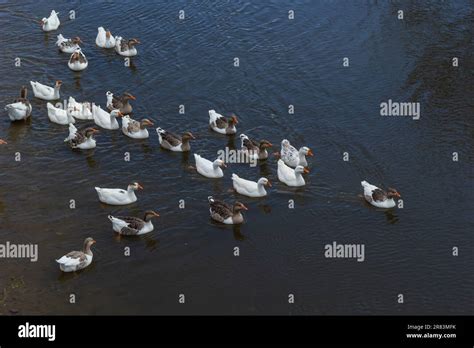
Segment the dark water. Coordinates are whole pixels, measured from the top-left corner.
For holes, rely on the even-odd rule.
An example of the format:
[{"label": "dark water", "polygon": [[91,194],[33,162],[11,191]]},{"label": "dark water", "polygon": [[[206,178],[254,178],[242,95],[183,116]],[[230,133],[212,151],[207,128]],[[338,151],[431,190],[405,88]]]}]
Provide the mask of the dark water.
[{"label": "dark water", "polygon": [[[25,314],[468,314],[474,313],[473,192],[473,4],[469,1],[397,2],[381,1],[272,1],[136,1],[118,2],[0,1],[1,43],[0,47],[1,105],[8,104],[31,79],[50,84],[56,79],[63,80],[62,95],[106,105],[105,91],[130,92],[136,96],[134,118],[152,118],[158,126],[175,131],[190,130],[198,137],[191,148],[209,159],[226,145],[239,147],[239,140],[209,132],[207,111],[212,108],[224,114],[236,113],[240,118],[239,131],[278,144],[285,137],[298,146],[307,145],[315,151],[306,188],[292,191],[277,182],[275,157],[257,168],[232,164],[222,180],[210,181],[188,169],[193,157],[161,151],[154,129],[147,141],[133,141],[118,131],[102,131],[95,152],[73,152],[63,144],[68,128],[48,122],[45,102],[31,98],[34,110],[31,122],[11,124],[3,110],[0,125],[0,136],[10,143],[1,147],[0,226],[1,243],[39,243],[39,262],[0,259],[0,313],[14,308]],[[246,178],[268,177],[274,184],[267,199],[238,198],[250,207],[240,228],[215,225],[208,216],[207,195],[232,200],[238,197],[229,192],[232,171]],[[141,214],[146,209],[155,209],[161,214],[152,233],[140,238],[120,239],[112,232],[107,214]],[[113,52],[96,48],[94,43],[98,25],[110,28],[115,35],[139,38],[142,43],[130,69],[124,66],[123,59]],[[385,212],[369,207],[358,197],[363,178],[374,184],[397,187],[404,200],[404,208]],[[87,235],[97,240],[92,267],[77,275],[62,275],[53,259],[81,246]],[[93,186],[124,187],[135,179],[145,187],[137,203],[121,208],[99,204]],[[82,37],[90,68],[77,74],[67,69],[67,56],[58,52],[54,45],[57,34]],[[421,102],[421,119],[379,116],[379,104],[388,100]],[[365,261],[325,259],[325,243],[365,243]],[[58,31],[45,35],[33,20],[48,15],[52,8],[59,12],[62,23]],[[403,22],[396,18],[398,8],[406,12]],[[76,10],[76,20],[67,20],[68,10]],[[459,57],[460,67],[452,68],[451,57]],[[350,68],[342,67],[342,57],[350,57]],[[14,58],[22,58],[22,68],[14,68]],[[76,294],[77,304],[68,304],[70,293]],[[186,201],[186,210],[177,209],[180,198]],[[186,20],[178,20],[178,10],[185,10]],[[14,162],[14,152],[21,152],[22,162]],[[295,115],[288,115],[288,104],[295,105]],[[76,210],[69,209],[69,199],[76,199]],[[459,257],[452,257],[452,246],[459,247]],[[295,294],[295,304],[288,304],[288,293]],[[178,114],[178,105],[185,104],[186,114]],[[131,162],[123,161],[124,152],[131,152]],[[342,152],[349,152],[350,162],[342,161]],[[287,209],[289,199],[295,200],[295,210]],[[459,162],[452,162],[452,152],[459,152]],[[186,295],[186,304],[177,303],[181,293]],[[295,10],[295,20],[288,20],[289,9]],[[131,257],[123,256],[125,247],[131,247]],[[240,68],[233,67],[233,58],[240,58]],[[232,256],[235,247],[240,247],[240,257]],[[401,292],[406,303],[396,303]]]}]

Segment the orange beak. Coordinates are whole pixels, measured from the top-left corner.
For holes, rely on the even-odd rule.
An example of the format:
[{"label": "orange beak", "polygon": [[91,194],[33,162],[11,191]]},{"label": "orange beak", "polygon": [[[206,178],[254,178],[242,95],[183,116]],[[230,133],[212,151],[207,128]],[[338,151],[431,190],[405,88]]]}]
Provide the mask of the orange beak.
[{"label": "orange beak", "polygon": [[269,179],[267,185],[270,187],[272,187],[272,185]]},{"label": "orange beak", "polygon": [[8,144],[5,140],[1,139],[0,140],[0,144]]},{"label": "orange beak", "polygon": [[304,169],[304,174],[308,174],[310,171],[306,166]]},{"label": "orange beak", "polygon": [[311,149],[309,149],[308,154],[310,156],[314,156],[314,155]]},{"label": "orange beak", "polygon": [[119,111],[118,114],[119,117],[123,117],[125,115]]},{"label": "orange beak", "polygon": [[223,168],[227,168],[227,165],[224,163],[222,163],[222,166]]},{"label": "orange beak", "polygon": [[93,128],[92,130],[94,134],[95,133],[101,132],[97,129]]},{"label": "orange beak", "polygon": [[139,184],[138,185],[138,189],[139,189],[143,190],[143,186]]},{"label": "orange beak", "polygon": [[244,205],[242,203],[242,207],[244,210],[248,210],[248,208]]},{"label": "orange beak", "polygon": [[159,217],[160,215],[158,213],[154,212],[153,211],[154,216]]},{"label": "orange beak", "polygon": [[136,97],[130,94],[129,96],[131,98],[129,99],[136,100]]}]

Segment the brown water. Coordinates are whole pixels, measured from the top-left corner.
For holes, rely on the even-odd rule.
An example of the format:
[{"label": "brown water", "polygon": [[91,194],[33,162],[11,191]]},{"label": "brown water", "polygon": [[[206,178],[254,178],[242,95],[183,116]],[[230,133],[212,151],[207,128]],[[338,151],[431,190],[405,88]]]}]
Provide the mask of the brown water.
[{"label": "brown water", "polygon": [[[295,190],[281,185],[277,178],[275,157],[255,168],[231,163],[223,179],[210,181],[189,169],[194,157],[160,150],[154,129],[149,140],[131,140],[118,131],[101,131],[95,151],[73,153],[63,142],[68,128],[48,122],[45,102],[30,97],[34,109],[31,122],[11,124],[4,111],[0,123],[0,136],[10,143],[0,148],[0,242],[39,244],[39,262],[0,259],[0,314],[15,309],[24,314],[473,314],[473,233],[473,85],[472,2],[406,2],[288,1],[262,1],[179,2],[137,1],[110,2],[0,1],[2,39],[0,47],[1,103],[8,104],[31,79],[50,84],[56,79],[63,80],[62,95],[106,105],[105,91],[134,93],[134,117],[154,119],[156,125],[175,131],[190,130],[198,137],[191,149],[210,159],[226,146],[239,147],[239,139],[211,133],[207,125],[209,109],[239,115],[239,130],[255,138],[265,138],[277,145],[285,137],[297,146],[308,145],[315,152],[306,188]],[[155,231],[141,238],[118,238],[112,230],[107,214],[140,215],[149,208],[162,214],[155,222]],[[98,25],[110,28],[114,34],[142,40],[131,68],[124,67],[122,59],[112,51],[98,49],[94,44]],[[241,227],[221,226],[209,220],[207,197],[211,195],[229,201],[238,198],[250,208]],[[362,202],[360,182],[363,178],[374,184],[397,187],[404,200],[404,208],[383,212]],[[54,260],[68,251],[78,249],[89,235],[96,239],[93,264],[82,273],[63,275]],[[99,204],[93,186],[124,187],[135,179],[144,186],[137,203],[122,208]],[[67,69],[67,56],[55,50],[56,34],[82,37],[89,68],[79,74]],[[265,175],[275,184],[265,199],[250,199],[229,193],[231,172],[250,179]],[[379,104],[388,100],[421,102],[421,119],[380,117]],[[365,244],[365,261],[325,259],[324,246],[333,242]],[[58,31],[45,35],[33,20],[48,15],[51,9],[59,10],[62,24]],[[402,6],[406,19],[400,22],[395,15]],[[76,10],[76,20],[65,20],[69,10]],[[460,66],[453,69],[450,58],[459,56]],[[350,68],[342,68],[342,57],[350,57]],[[452,257],[452,246],[460,247],[459,257]],[[288,293],[295,294],[296,304],[288,304]],[[404,305],[396,303],[399,292],[405,295]],[[288,20],[288,9],[295,9],[295,20]],[[14,58],[22,58],[22,67],[14,68]],[[342,161],[342,152],[350,152],[350,162]],[[178,10],[185,10],[186,20],[178,20]],[[76,294],[76,304],[68,304],[70,293]],[[177,303],[181,293],[186,295],[186,305]],[[240,57],[240,68],[233,67],[233,57]],[[288,104],[295,105],[295,115],[288,115]],[[178,114],[178,105],[185,104],[186,114]],[[295,210],[287,209],[289,199],[295,200]],[[451,160],[454,151],[459,152],[459,163]],[[131,162],[123,161],[125,151],[131,153]],[[185,199],[186,209],[177,208],[180,199]],[[21,152],[21,162],[14,161],[14,153]],[[76,209],[69,209],[69,200],[76,200]],[[131,256],[124,256],[124,247],[131,247]],[[240,247],[240,257],[233,256],[234,247]]]}]

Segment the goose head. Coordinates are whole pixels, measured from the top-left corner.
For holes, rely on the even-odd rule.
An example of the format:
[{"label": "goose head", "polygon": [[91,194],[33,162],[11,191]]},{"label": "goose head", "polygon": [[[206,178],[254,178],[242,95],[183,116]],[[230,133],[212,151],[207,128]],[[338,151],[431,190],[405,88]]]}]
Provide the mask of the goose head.
[{"label": "goose head", "polygon": [[139,190],[143,190],[143,188],[138,182],[134,182],[129,185],[128,186],[128,190],[132,190],[135,191],[141,189]]},{"label": "goose head", "polygon": [[115,117],[123,117],[124,115],[125,114],[121,113],[119,109],[114,109],[116,110],[113,110],[110,112],[110,116]]},{"label": "goose head", "polygon": [[143,129],[147,127],[148,126],[153,126],[154,124],[153,122],[148,119],[143,119],[140,121],[140,125],[141,129]]},{"label": "goose head", "polygon": [[140,41],[138,39],[134,38],[133,38],[129,40],[128,39],[128,43],[129,47],[131,47],[137,44],[140,44]]},{"label": "goose head", "polygon": [[224,161],[220,159],[216,159],[215,161],[214,159],[213,166],[214,168],[218,168],[219,167],[223,168],[227,168],[227,166],[224,162]]},{"label": "goose head", "polygon": [[182,141],[188,141],[192,139],[196,139],[191,132],[185,132],[182,136]]},{"label": "goose head", "polygon": [[290,145],[290,144],[289,140],[285,139],[283,139],[281,143],[281,147],[283,148],[284,147],[289,147]]},{"label": "goose head", "polygon": [[261,178],[257,181],[258,186],[259,185],[268,186],[268,187],[272,187],[271,181],[266,178],[263,177]]},{"label": "goose head", "polygon": [[144,217],[144,221],[147,222],[151,220],[151,219],[155,217],[159,217],[160,215],[157,213],[153,211],[149,210],[145,212]]},{"label": "goose head", "polygon": [[240,213],[240,212],[244,210],[248,210],[248,208],[242,203],[237,201],[234,203],[233,210],[234,214]]},{"label": "goose head", "polygon": [[299,153],[307,156],[314,156],[314,154],[311,149],[305,146],[304,146],[300,148]]},{"label": "goose head", "polygon": [[112,35],[110,31],[111,30],[106,30],[106,38],[109,39],[110,39],[110,38]]},{"label": "goose head", "polygon": [[40,22],[39,20],[40,25],[43,26],[47,24],[48,20],[49,19],[44,17]]},{"label": "goose head", "polygon": [[229,120],[229,125],[232,125],[230,126],[238,124],[238,119],[236,115],[234,113]]},{"label": "goose head", "polygon": [[259,146],[262,150],[263,149],[269,148],[273,146],[269,141],[265,140],[261,140]]},{"label": "goose head", "polygon": [[61,80],[57,80],[55,83],[55,88],[58,89],[61,87],[62,83],[62,81]]},{"label": "goose head", "polygon": [[81,38],[77,36],[73,38],[71,39],[73,40],[71,40],[73,44],[77,44],[77,45],[81,43],[83,43],[81,39],[79,39]]},{"label": "goose head", "polygon": [[85,135],[88,139],[89,138],[99,132],[99,130],[91,127],[85,130]]},{"label": "goose head", "polygon": [[388,188],[387,193],[387,197],[390,198],[401,198],[401,196],[396,189],[392,188]]},{"label": "goose head", "polygon": [[123,95],[123,99],[126,101],[131,100],[136,100],[136,97],[131,94],[127,92],[126,91]]},{"label": "goose head", "polygon": [[301,174],[307,174],[309,173],[309,169],[304,167],[300,165],[298,165],[294,170],[296,175],[296,173]]},{"label": "goose head", "polygon": [[94,238],[89,237],[85,239],[84,244],[83,250],[85,253],[89,253],[90,251],[91,246],[97,242],[93,239]]}]

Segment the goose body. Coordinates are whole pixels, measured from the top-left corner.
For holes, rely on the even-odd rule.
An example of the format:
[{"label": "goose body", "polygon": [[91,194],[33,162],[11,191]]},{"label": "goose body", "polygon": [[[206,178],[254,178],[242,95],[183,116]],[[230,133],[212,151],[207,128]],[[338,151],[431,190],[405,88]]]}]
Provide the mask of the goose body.
[{"label": "goose body", "polygon": [[114,48],[116,43],[114,38],[110,32],[111,31],[107,31],[102,27],[98,27],[98,33],[96,37],[96,45],[102,48]]},{"label": "goose body", "polygon": [[148,233],[153,231],[154,227],[151,221],[151,218],[160,216],[158,214],[152,211],[146,211],[145,215],[143,220],[139,218],[135,217],[123,217],[119,216],[115,217],[111,215],[108,216],[109,220],[111,221],[113,230],[118,233],[122,235],[130,235],[128,236],[136,235],[140,235]]},{"label": "goose body", "polygon": [[49,120],[54,123],[56,123],[62,125],[67,125],[71,123],[75,123],[75,121],[73,117],[67,113],[67,111],[60,108],[55,108],[52,104],[48,102],[47,104],[48,116]]},{"label": "goose body", "polygon": [[230,225],[239,224],[243,223],[244,219],[243,220],[242,210],[248,210],[243,204],[239,202],[235,202],[234,207],[222,201],[214,199],[212,196],[208,197],[210,209],[209,208],[211,218],[214,220],[224,224]]},{"label": "goose body", "polygon": [[189,141],[196,138],[189,132],[184,133],[182,137],[158,127],[156,130],[158,135],[160,145],[164,148],[171,151],[178,152],[183,152],[190,151],[190,146]]},{"label": "goose body", "polygon": [[71,123],[69,126],[69,135],[64,141],[73,149],[81,149],[85,150],[92,149],[96,147],[96,141],[94,135],[98,130],[91,128],[87,128],[83,130],[78,131],[76,127]]},{"label": "goose body", "polygon": [[196,165],[196,169],[198,173],[206,177],[211,178],[220,178],[224,176],[223,171],[221,167],[225,167],[224,161],[217,159],[213,162],[206,159],[197,154],[194,154]]},{"label": "goose body", "polygon": [[77,48],[75,52],[73,53],[72,54],[68,62],[68,66],[71,70],[76,71],[81,71],[87,68],[88,64],[88,61],[86,57],[80,48]]},{"label": "goose body", "polygon": [[127,115],[122,118],[122,132],[127,136],[134,139],[145,139],[149,137],[149,133],[145,126],[153,126],[153,123],[147,119],[145,119],[139,122],[130,118],[131,117]]},{"label": "goose body", "polygon": [[278,159],[278,168],[277,172],[279,180],[284,183],[288,186],[297,187],[303,186],[306,184],[302,174],[309,172],[303,166],[299,165],[294,169],[293,169],[285,164],[282,159]]},{"label": "goose body", "polygon": [[59,50],[60,50],[64,53],[72,54],[73,53],[78,49],[80,48],[79,43],[82,42],[79,37],[76,37],[72,39],[63,38],[65,37],[61,34],[60,33],[57,37],[56,45],[58,46]]},{"label": "goose body", "polygon": [[59,99],[60,97],[59,91],[62,83],[61,81],[56,81],[55,87],[50,87],[46,85],[44,85],[38,82],[30,81],[33,91],[35,97],[45,100],[50,101]]},{"label": "goose body", "polygon": [[281,153],[281,158],[284,162],[284,163],[293,168],[299,165],[306,167],[308,166],[306,156],[313,156],[313,152],[307,147],[302,147],[298,150],[293,146],[290,143],[287,139],[284,139],[281,144],[281,148],[280,155]]},{"label": "goose body", "polygon": [[122,115],[118,110],[114,110],[109,113],[103,110],[100,106],[92,105],[92,113],[95,124],[105,129],[114,130],[119,129],[119,124],[116,118]]},{"label": "goose body", "polygon": [[84,242],[84,246],[82,251],[72,251],[58,259],[56,261],[59,265],[61,271],[66,272],[73,272],[78,271],[87,267],[90,265],[93,259],[93,254],[91,250],[91,246],[95,243],[95,240],[89,237]]},{"label": "goose body", "polygon": [[133,203],[137,201],[137,198],[135,194],[135,190],[142,189],[141,185],[137,183],[134,183],[128,186],[127,190],[119,189],[103,188],[95,187],[100,201],[107,204],[112,205],[125,205]]},{"label": "goose body", "polygon": [[26,120],[30,116],[32,111],[32,107],[30,103],[27,98],[27,87],[22,87],[20,94],[20,98],[18,98],[12,103],[5,106],[5,112],[6,110],[11,121]]},{"label": "goose body", "polygon": [[212,130],[218,133],[223,134],[236,134],[236,125],[238,122],[237,118],[235,115],[228,119],[227,119],[222,115],[218,113],[214,110],[209,110],[209,124]]},{"label": "goose body", "polygon": [[83,102],[81,103],[76,101],[73,97],[69,97],[68,102],[67,108],[67,112],[76,119],[85,120],[92,120],[93,118],[92,112],[91,109],[91,103],[87,102]]},{"label": "goose body", "polygon": [[259,143],[251,139],[245,134],[240,134],[241,144],[242,151],[246,153],[249,157],[253,159],[264,160],[268,158],[267,148],[271,147],[273,145],[269,141],[265,140],[261,140]]},{"label": "goose body", "polygon": [[115,37],[115,50],[118,54],[122,56],[129,57],[136,56],[138,52],[135,46],[135,45],[141,43],[136,39],[130,39],[128,40],[123,38],[119,36]]},{"label": "goose body", "polygon": [[389,188],[387,193],[376,186],[370,184],[366,181],[362,181],[361,184],[364,190],[364,198],[372,205],[376,207],[386,209],[395,207],[396,205],[394,198],[400,198],[400,194],[394,189]]},{"label": "goose body", "polygon": [[233,186],[236,192],[243,195],[250,197],[263,197],[267,195],[267,193],[264,186],[269,185],[271,188],[271,184],[269,180],[265,178],[261,178],[256,182],[240,178],[235,172],[232,176]]},{"label": "goose body", "polygon": [[52,9],[50,16],[47,18],[43,18],[40,23],[41,23],[43,31],[47,32],[55,30],[59,27],[60,23],[60,21],[58,17],[58,13],[53,10]]}]

